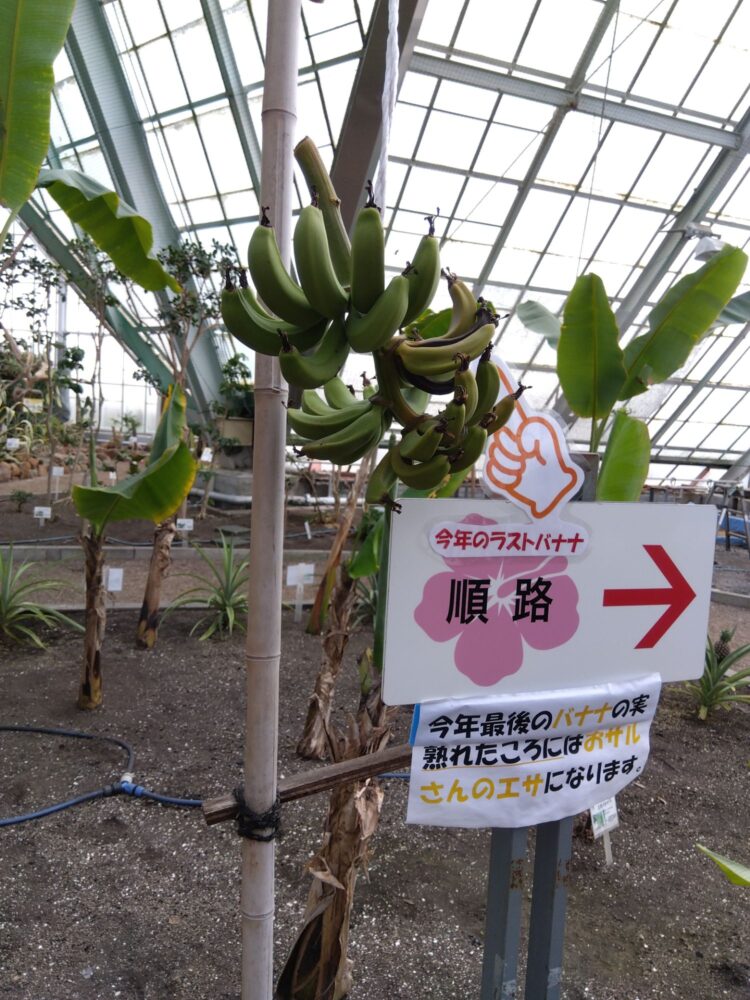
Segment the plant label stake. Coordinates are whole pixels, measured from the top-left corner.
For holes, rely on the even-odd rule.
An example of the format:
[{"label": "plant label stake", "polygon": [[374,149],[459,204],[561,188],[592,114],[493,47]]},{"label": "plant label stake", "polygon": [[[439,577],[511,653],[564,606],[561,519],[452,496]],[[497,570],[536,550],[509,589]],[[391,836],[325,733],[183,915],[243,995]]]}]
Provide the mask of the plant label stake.
[{"label": "plant label stake", "polygon": [[33,514],[34,518],[37,519],[39,528],[43,528],[46,520],[51,519],[51,507],[45,506],[35,506]]},{"label": "plant label stake", "polygon": [[188,534],[193,531],[194,526],[194,522],[193,518],[176,518],[176,530],[182,535],[182,546],[187,548],[188,542]]},{"label": "plant label stake", "polygon": [[613,796],[592,807],[590,811],[593,833],[595,838],[602,837],[605,855],[605,863],[609,868],[613,863],[613,859],[610,834],[610,830],[617,828],[619,821],[615,797]]},{"label": "plant label stake", "polygon": [[18,450],[20,446],[20,439],[16,437],[9,437],[6,441],[6,449],[10,452]]},{"label": "plant label stake", "polygon": [[121,592],[123,588],[124,571],[123,568],[107,567],[105,571],[106,576],[105,585],[107,591],[111,593]]},{"label": "plant label stake", "polygon": [[307,519],[304,523],[304,527],[306,535],[308,540],[312,540],[312,534],[309,522]]},{"label": "plant label stake", "polygon": [[314,575],[314,564],[302,563],[287,566],[287,586],[296,586],[294,621],[300,623],[302,616],[302,609],[304,598],[304,587],[306,582],[312,582]]},{"label": "plant label stake", "polygon": [[59,497],[59,488],[60,480],[64,474],[64,468],[60,466],[52,466],[51,472],[54,489],[54,498],[56,501]]},{"label": "plant label stake", "polygon": [[108,480],[110,484],[115,484],[117,481],[117,474],[115,471],[112,471],[108,472]]}]

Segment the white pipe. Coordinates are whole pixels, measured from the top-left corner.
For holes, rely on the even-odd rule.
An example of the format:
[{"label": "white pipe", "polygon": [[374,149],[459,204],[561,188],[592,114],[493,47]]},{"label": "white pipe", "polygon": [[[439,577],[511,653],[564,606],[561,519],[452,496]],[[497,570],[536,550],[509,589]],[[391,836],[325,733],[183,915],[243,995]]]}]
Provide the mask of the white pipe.
[{"label": "white pipe", "polygon": [[[278,699],[281,632],[283,529],[283,510],[286,451],[286,384],[281,376],[277,359],[256,354],[255,391],[254,499],[251,515],[250,581],[246,653],[247,702],[244,765],[245,802],[254,813],[264,813],[274,804],[277,790]],[[296,126],[296,98],[301,0],[267,3],[268,14],[262,123],[261,205],[268,206],[283,259],[288,263],[291,255],[291,237],[293,166],[292,155]],[[242,842],[241,920],[242,924],[242,1000],[271,1000],[273,992],[273,944],[275,841],[263,842],[245,838]]]}]

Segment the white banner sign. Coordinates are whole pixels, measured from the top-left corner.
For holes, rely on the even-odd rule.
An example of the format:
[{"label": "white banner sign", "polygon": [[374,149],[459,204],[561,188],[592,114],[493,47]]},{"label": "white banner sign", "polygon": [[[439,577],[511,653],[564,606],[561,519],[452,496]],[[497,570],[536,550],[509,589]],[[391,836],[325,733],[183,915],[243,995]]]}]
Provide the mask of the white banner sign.
[{"label": "white banner sign", "polygon": [[409,823],[441,826],[514,828],[558,820],[585,810],[618,792],[641,774],[649,753],[649,730],[659,698],[661,682],[658,673],[640,679],[575,689],[512,695],[491,699],[432,702],[417,706],[412,729],[413,748],[407,819]]},{"label": "white banner sign", "polygon": [[510,693],[571,688],[657,673],[666,681],[696,678],[702,673],[710,599],[716,524],[716,508],[686,504],[574,503],[565,508],[565,520],[538,521],[521,528],[515,508],[503,500],[401,499],[401,513],[392,515],[386,603],[383,698],[387,704],[409,704],[449,698],[501,697]]}]

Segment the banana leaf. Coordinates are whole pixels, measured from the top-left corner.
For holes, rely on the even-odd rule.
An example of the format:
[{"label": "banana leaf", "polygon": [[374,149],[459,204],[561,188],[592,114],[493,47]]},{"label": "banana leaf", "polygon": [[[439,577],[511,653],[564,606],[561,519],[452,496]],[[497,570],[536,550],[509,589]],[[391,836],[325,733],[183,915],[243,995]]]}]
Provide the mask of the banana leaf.
[{"label": "banana leaf", "polygon": [[561,325],[560,319],[544,306],[536,301],[530,300],[520,304],[516,309],[516,315],[527,329],[542,335],[552,347],[556,347],[560,337]]},{"label": "banana leaf", "polygon": [[650,442],[648,430],[644,422],[631,416],[624,410],[619,410],[616,414],[603,459],[597,483],[596,498],[603,501],[637,501],[648,473],[650,454]]},{"label": "banana leaf", "polygon": [[[707,261],[701,268],[679,280],[656,305],[648,317],[649,332],[636,337],[624,350],[627,379],[618,396],[624,400],[645,391],[652,382],[662,382],[684,365],[692,349],[717,319],[737,288],[746,268],[747,256],[741,249],[727,246]],[[644,368],[650,367],[647,377]]]},{"label": "banana leaf", "polygon": [[608,415],[621,390],[626,377],[622,351],[618,343],[618,327],[601,280],[596,274],[587,274],[578,278],[566,302],[557,350],[557,371],[565,397],[573,412],[582,417],[604,418]]},{"label": "banana leaf", "polygon": [[40,168],[48,150],[50,135],[49,128],[51,93],[54,84],[53,63],[63,45],[76,0],[0,0],[0,203],[13,211],[19,209],[30,196],[34,188]]},{"label": "banana leaf", "polygon": [[175,385],[169,388],[159,423],[153,439],[148,461],[149,466],[155,463],[167,449],[174,447],[182,439],[186,425],[186,397],[183,389]]},{"label": "banana leaf", "polygon": [[373,576],[378,572],[381,542],[384,525],[384,518],[382,512],[379,512],[379,516],[370,526],[368,531],[357,550],[350,560],[347,570],[349,575],[352,579],[358,579]]},{"label": "banana leaf", "polygon": [[74,170],[46,170],[41,172],[36,186],[45,188],[72,221],[88,233],[100,249],[107,253],[120,272],[149,291],[157,291],[168,287],[175,292],[180,292],[179,283],[167,273],[157,259],[151,255],[153,236],[151,224],[115,193],[86,175]]},{"label": "banana leaf", "polygon": [[712,859],[727,877],[731,883],[741,886],[750,886],[750,867],[713,852],[708,849],[701,844],[697,844],[698,849]]},{"label": "banana leaf", "polygon": [[73,501],[79,515],[91,521],[100,534],[109,522],[133,519],[147,519],[156,524],[170,516],[178,509],[190,490],[196,473],[197,464],[186,444],[182,441],[177,445],[166,450],[158,460],[143,471],[128,477],[113,487],[73,486]]},{"label": "banana leaf", "polygon": [[744,324],[750,322],[750,292],[746,292],[731,299],[723,309],[716,320],[715,325]]},{"label": "banana leaf", "polygon": [[444,336],[448,330],[450,325],[452,310],[448,308],[436,313],[429,310],[424,313],[409,325],[410,330],[416,326],[422,339],[428,339]]}]

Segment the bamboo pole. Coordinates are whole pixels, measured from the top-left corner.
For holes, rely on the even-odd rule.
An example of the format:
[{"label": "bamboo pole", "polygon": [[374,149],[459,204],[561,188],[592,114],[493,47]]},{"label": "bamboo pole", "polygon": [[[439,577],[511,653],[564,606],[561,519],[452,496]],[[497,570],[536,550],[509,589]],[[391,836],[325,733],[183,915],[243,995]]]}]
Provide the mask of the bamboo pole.
[{"label": "bamboo pole", "polygon": [[[281,630],[283,523],[287,389],[276,359],[256,354],[256,428],[250,558],[249,608],[246,653],[247,704],[244,767],[245,802],[257,814],[271,809],[277,794],[278,697]],[[268,207],[283,258],[289,262],[291,247],[293,144],[296,125],[296,100],[299,25],[301,18],[301,0],[268,4],[268,14],[262,125],[261,204]],[[242,1000],[271,1000],[273,989],[273,937],[275,844],[244,838],[242,844],[241,922],[242,926]]]}]

